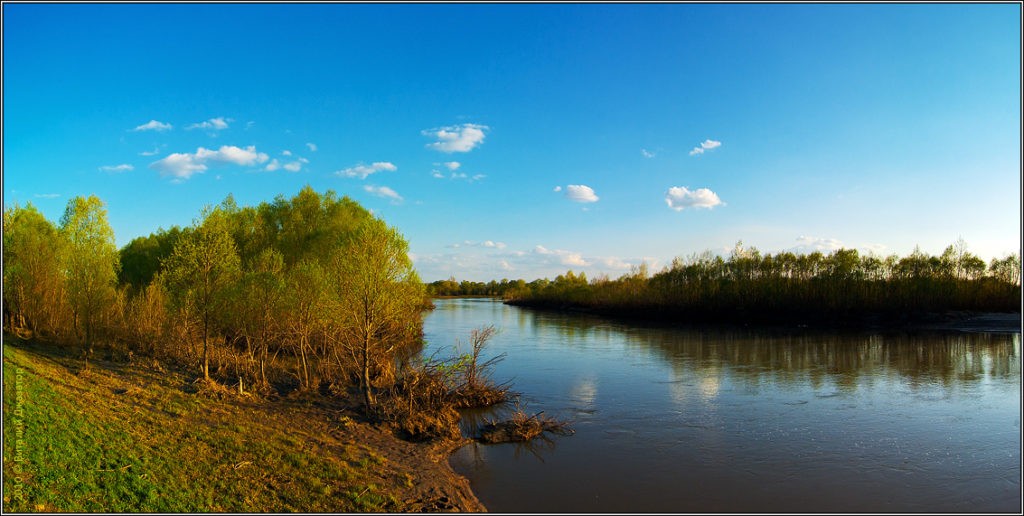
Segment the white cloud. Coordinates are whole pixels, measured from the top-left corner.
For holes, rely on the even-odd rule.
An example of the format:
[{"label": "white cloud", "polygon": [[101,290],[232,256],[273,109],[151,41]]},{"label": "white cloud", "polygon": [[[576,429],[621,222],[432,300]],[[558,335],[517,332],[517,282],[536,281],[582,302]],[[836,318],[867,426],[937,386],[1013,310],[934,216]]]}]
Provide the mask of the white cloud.
[{"label": "white cloud", "polygon": [[400,203],[405,199],[392,189],[386,186],[381,186],[365,185],[364,190],[369,193],[379,197],[391,199],[393,203]]},{"label": "white cloud", "polygon": [[282,155],[287,156],[292,156],[292,152],[289,150],[284,150],[283,152],[282,150]]},{"label": "white cloud", "polygon": [[375,162],[368,166],[361,163],[355,166],[334,172],[337,175],[347,177],[359,177],[360,179],[364,179],[370,175],[382,171],[394,171],[398,168],[393,164],[389,162]]},{"label": "white cloud", "polygon": [[470,179],[471,182],[480,180],[486,177],[486,175],[484,174],[474,174]]},{"label": "white cloud", "polygon": [[445,153],[460,152],[468,152],[482,143],[485,137],[485,131],[490,129],[484,125],[467,123],[459,125],[421,131],[423,135],[432,137],[438,140],[426,146]]},{"label": "white cloud", "polygon": [[196,158],[203,160],[217,161],[236,164],[243,166],[249,166],[258,163],[265,163],[269,158],[268,154],[256,152],[255,146],[249,146],[244,149],[236,146],[231,146],[225,145],[214,151],[200,147],[195,154]]},{"label": "white cloud", "polygon": [[462,164],[456,161],[452,161],[450,162],[446,162],[442,164],[450,170],[450,171],[454,171],[458,169],[461,165]]},{"label": "white cloud", "polygon": [[281,165],[277,158],[271,160],[271,162],[267,164],[264,170],[269,171],[275,171],[279,169],[280,169]]},{"label": "white cloud", "polygon": [[656,156],[653,152],[649,151],[646,149],[641,149],[641,153],[643,157],[648,158],[652,158]]},{"label": "white cloud", "polygon": [[114,166],[103,166],[99,167],[99,170],[107,172],[112,172],[116,173],[129,171],[134,170],[133,166],[129,164],[121,164]]},{"label": "white cloud", "polygon": [[712,140],[707,138],[705,141],[701,143],[699,147],[696,147],[689,152],[690,157],[691,156],[703,154],[707,150],[711,150],[721,146],[723,144],[719,141]]},{"label": "white cloud", "polygon": [[665,201],[670,208],[677,211],[681,211],[687,208],[705,208],[710,209],[716,206],[723,204],[717,194],[706,188],[701,188],[691,191],[685,187],[670,187],[666,193]]},{"label": "white cloud", "polygon": [[827,253],[844,247],[840,240],[833,238],[824,238],[805,236],[801,235],[796,239],[798,244],[788,250],[797,253],[805,253],[817,251]]},{"label": "white cloud", "polygon": [[432,170],[432,177],[440,179],[446,178],[445,177],[442,173],[437,170]]},{"label": "white cloud", "polygon": [[216,117],[203,122],[192,124],[186,127],[187,130],[196,129],[203,129],[220,130],[227,129],[229,126],[228,122],[234,121],[231,119],[226,119],[222,117]]},{"label": "white cloud", "polygon": [[488,240],[478,242],[466,240],[460,243],[450,244],[446,246],[450,248],[469,247],[491,248],[496,249],[503,249],[508,246],[504,242]]},{"label": "white cloud", "polygon": [[202,173],[207,170],[207,166],[197,160],[196,155],[185,153],[172,153],[166,157],[151,164],[150,168],[159,171],[162,176],[171,176],[177,181],[189,179],[194,173]]},{"label": "white cloud", "polygon": [[150,151],[143,151],[138,154],[141,156],[151,156],[155,155],[159,153],[159,148],[155,148],[154,150]]},{"label": "white cloud", "polygon": [[173,127],[170,123],[165,123],[154,120],[150,120],[150,121],[144,124],[138,126],[133,129],[133,131],[164,131],[169,130]]},{"label": "white cloud", "polygon": [[302,165],[302,161],[293,161],[282,166],[286,171],[293,172],[297,172],[301,170]]},{"label": "white cloud", "polygon": [[318,150],[318,146],[316,144],[312,143],[306,143],[306,145],[309,149],[311,152],[315,152]]},{"label": "white cloud", "polygon": [[465,179],[468,177],[467,174],[459,172],[453,172],[450,177],[452,179]]},{"label": "white cloud", "polygon": [[189,179],[194,173],[201,173],[207,171],[207,162],[217,162],[248,166],[266,162],[270,158],[267,154],[256,151],[255,146],[249,146],[243,149],[236,146],[229,146],[225,145],[216,150],[209,150],[200,146],[194,154],[184,153],[174,153],[151,164],[150,168],[158,171],[164,176],[170,176],[179,181]]},{"label": "white cloud", "polygon": [[60,194],[54,193],[48,193],[46,194],[34,194],[34,197],[39,198],[49,199],[56,198],[60,196]]},{"label": "white cloud", "polygon": [[598,201],[599,197],[595,193],[593,189],[585,185],[567,185],[565,196],[573,202],[590,203]]},{"label": "white cloud", "polygon": [[550,250],[540,245],[536,245],[533,251],[536,254],[555,257],[561,265],[583,267],[591,264],[584,259],[580,253],[563,250]]},{"label": "white cloud", "polygon": [[559,192],[563,189],[562,188],[561,186],[557,186],[552,190],[555,192]]}]

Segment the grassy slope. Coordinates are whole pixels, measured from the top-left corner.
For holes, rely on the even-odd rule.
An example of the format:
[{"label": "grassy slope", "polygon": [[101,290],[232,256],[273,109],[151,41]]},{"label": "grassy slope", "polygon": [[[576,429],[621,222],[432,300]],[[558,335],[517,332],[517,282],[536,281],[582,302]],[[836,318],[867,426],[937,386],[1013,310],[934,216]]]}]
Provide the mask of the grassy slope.
[{"label": "grassy slope", "polygon": [[234,397],[216,400],[194,389],[190,375],[164,370],[154,363],[131,365],[92,360],[89,368],[54,345],[5,338],[3,348],[3,479],[5,511],[143,512],[252,511],[348,512],[352,511],[465,510],[481,509],[466,485],[439,461],[437,450],[401,442],[383,431],[353,420],[342,411],[314,406],[311,402],[263,401]]}]

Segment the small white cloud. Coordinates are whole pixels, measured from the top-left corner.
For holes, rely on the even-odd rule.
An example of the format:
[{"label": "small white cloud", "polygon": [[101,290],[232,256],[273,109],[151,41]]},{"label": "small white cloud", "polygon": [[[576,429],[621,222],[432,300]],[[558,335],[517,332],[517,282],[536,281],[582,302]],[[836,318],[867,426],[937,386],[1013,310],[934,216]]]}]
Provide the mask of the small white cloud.
[{"label": "small white cloud", "polygon": [[450,244],[446,246],[450,248],[469,247],[489,248],[498,249],[503,249],[507,247],[505,243],[498,241],[487,240],[480,242],[466,240],[460,243]]},{"label": "small white cloud", "polygon": [[381,186],[365,185],[364,190],[369,193],[379,197],[391,199],[393,203],[400,203],[405,199],[392,189],[386,186]]},{"label": "small white cloud", "polygon": [[484,174],[474,174],[470,179],[471,183],[473,181],[478,181],[486,177],[486,175]]},{"label": "small white cloud", "polygon": [[172,153],[166,157],[151,164],[149,168],[159,171],[162,176],[170,176],[179,181],[188,179],[193,175],[197,173],[202,173],[207,170],[207,166],[197,160],[196,155],[185,153]]},{"label": "small white cloud", "polygon": [[656,156],[653,152],[649,151],[646,149],[641,149],[641,153],[643,157],[648,158],[652,158]]},{"label": "small white cloud", "polygon": [[159,148],[155,148],[154,150],[150,151],[143,151],[138,154],[141,156],[151,156],[155,155],[159,153]]},{"label": "small white cloud", "polygon": [[54,193],[47,193],[45,194],[34,194],[34,197],[37,198],[49,199],[56,198],[60,196],[60,194]]},{"label": "small white cloud", "polygon": [[316,144],[312,143],[306,143],[306,145],[309,149],[311,152],[315,152],[318,150],[318,146]]},{"label": "small white cloud", "polygon": [[499,260],[499,265],[502,269],[506,271],[511,271],[515,269],[505,260]]},{"label": "small white cloud", "polygon": [[421,131],[423,135],[432,137],[438,140],[426,146],[445,153],[460,152],[468,152],[482,143],[485,137],[485,131],[490,129],[484,125],[467,123],[460,125],[444,127]]},{"label": "small white cloud", "polygon": [[154,120],[150,120],[150,121],[144,124],[138,126],[133,129],[133,131],[164,131],[169,130],[173,127],[170,123],[165,123]]},{"label": "small white cloud", "polygon": [[284,150],[283,152],[282,150],[282,155],[287,156],[292,156],[292,152],[289,150]]},{"label": "small white cloud", "polygon": [[432,177],[440,179],[444,179],[445,178],[444,174],[443,174],[437,170],[432,170]]},{"label": "small white cloud", "polygon": [[265,168],[266,171],[275,171],[279,169],[280,169],[281,165],[279,161],[275,158],[268,163]]},{"label": "small white cloud", "polygon": [[107,172],[111,172],[116,173],[130,171],[134,170],[133,166],[129,164],[120,164],[115,166],[103,166],[99,167],[99,170]]},{"label": "small white cloud", "polygon": [[226,119],[222,117],[216,117],[203,122],[192,124],[186,127],[187,130],[196,129],[224,130],[228,128],[229,126],[228,122],[232,121],[232,119]]},{"label": "small white cloud", "polygon": [[249,146],[244,149],[236,146],[231,146],[225,145],[214,151],[200,147],[195,154],[196,158],[203,160],[209,160],[230,163],[245,166],[266,162],[269,158],[267,154],[256,151],[255,146]]},{"label": "small white cloud", "polygon": [[705,151],[714,149],[721,146],[723,144],[719,141],[712,140],[707,138],[705,141],[701,143],[699,147],[696,147],[689,152],[690,157],[691,156],[703,154]]},{"label": "small white cloud", "polygon": [[575,202],[588,203],[596,202],[600,199],[595,193],[593,189],[585,185],[567,185],[565,196],[570,200]]},{"label": "small white cloud", "polygon": [[450,162],[446,162],[442,164],[450,170],[450,171],[454,171],[458,169],[461,165],[462,164],[456,161],[452,161]]},{"label": "small white cloud", "polygon": [[703,208],[710,209],[716,206],[723,204],[717,194],[706,188],[702,188],[692,191],[685,187],[670,187],[666,193],[665,201],[670,208],[677,211],[681,211],[687,208]]},{"label": "small white cloud", "polygon": [[563,189],[562,188],[561,186],[557,186],[552,190],[555,192],[559,192]]},{"label": "small white cloud", "polygon": [[291,162],[284,165],[283,164],[283,168],[287,171],[292,172],[296,172],[300,171],[302,166],[302,162],[298,161],[294,161],[296,162]]},{"label": "small white cloud", "polygon": [[360,179],[364,179],[370,175],[382,171],[393,171],[397,170],[397,166],[389,162],[375,162],[368,166],[361,163],[355,166],[334,172],[337,175],[347,177],[359,177]]},{"label": "small white cloud", "polygon": [[590,263],[585,260],[580,253],[563,250],[550,250],[538,244],[534,249],[533,253],[537,254],[556,257],[561,265],[574,266],[581,267],[590,265]]},{"label": "small white cloud", "polygon": [[805,253],[817,251],[824,252],[830,252],[844,247],[842,242],[834,238],[821,238],[800,235],[797,239],[797,245],[788,250],[799,253]]},{"label": "small white cloud", "polygon": [[467,174],[459,172],[453,172],[450,177],[452,179],[464,179],[468,177]]}]

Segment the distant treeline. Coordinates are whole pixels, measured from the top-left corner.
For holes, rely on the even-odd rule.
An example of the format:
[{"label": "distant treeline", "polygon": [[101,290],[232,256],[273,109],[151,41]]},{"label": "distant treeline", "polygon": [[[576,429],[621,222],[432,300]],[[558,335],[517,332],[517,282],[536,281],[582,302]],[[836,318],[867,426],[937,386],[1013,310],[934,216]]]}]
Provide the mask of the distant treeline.
[{"label": "distant treeline", "polygon": [[969,251],[961,239],[935,257],[917,249],[906,257],[863,255],[852,249],[838,249],[826,255],[820,252],[764,254],[738,243],[727,259],[709,252],[674,259],[671,265],[652,275],[644,264],[615,280],[604,277],[592,279],[570,271],[551,280],[491,282],[483,293],[472,282],[433,282],[427,291],[449,295],[486,294],[503,296],[509,304],[535,307],[578,310],[628,317],[684,322],[777,323],[833,323],[894,322],[947,311],[978,311],[1019,312],[1021,307],[1021,258],[1017,253],[987,263]]},{"label": "distant treeline", "polygon": [[499,281],[492,280],[488,282],[458,281],[453,276],[448,279],[435,281],[426,285],[428,295],[437,297],[450,296],[488,296],[501,297],[514,290],[523,290],[528,285],[523,279],[513,280],[503,279]]},{"label": "distant treeline", "polygon": [[358,385],[369,409],[374,403],[374,390],[395,379],[395,357],[420,343],[423,309],[430,303],[408,256],[408,245],[403,236],[348,197],[338,198],[332,191],[320,195],[307,185],[291,200],[281,196],[257,206],[239,207],[230,196],[218,206],[206,208],[190,227],[164,230],[134,240],[118,251],[103,202],[95,196],[73,198],[57,226],[31,205],[7,207],[3,215],[3,305],[5,329],[22,336],[41,335],[62,342],[80,344],[87,357],[98,346],[128,355],[146,355],[175,359],[196,368],[202,376],[247,387],[268,388],[271,383],[309,390]]}]

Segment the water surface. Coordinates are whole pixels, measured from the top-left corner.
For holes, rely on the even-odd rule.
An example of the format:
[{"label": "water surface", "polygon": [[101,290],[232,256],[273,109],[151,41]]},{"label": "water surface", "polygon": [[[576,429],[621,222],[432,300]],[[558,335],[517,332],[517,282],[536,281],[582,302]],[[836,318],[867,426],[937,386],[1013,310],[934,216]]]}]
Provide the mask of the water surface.
[{"label": "water surface", "polygon": [[[798,330],[690,329],[630,325],[582,315],[539,312],[485,299],[444,299],[425,320],[425,333],[432,349],[450,347],[458,339],[466,342],[471,329],[493,323],[499,330],[487,354],[507,353],[507,358],[494,367],[494,380],[512,380],[526,411],[573,421],[575,435],[522,444],[468,445],[451,457],[454,469],[469,478],[475,493],[490,511],[499,512],[874,512],[1021,511],[1021,408],[1020,334],[823,332]],[[465,418],[466,432],[483,416]]]}]

